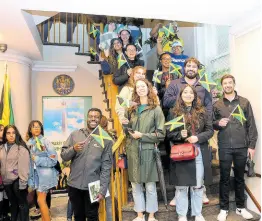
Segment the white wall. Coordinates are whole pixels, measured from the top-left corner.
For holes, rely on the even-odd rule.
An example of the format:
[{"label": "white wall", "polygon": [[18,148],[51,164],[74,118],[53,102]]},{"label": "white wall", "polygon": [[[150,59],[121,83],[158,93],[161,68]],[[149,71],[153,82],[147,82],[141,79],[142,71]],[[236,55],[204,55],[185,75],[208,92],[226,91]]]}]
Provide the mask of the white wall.
[{"label": "white wall", "polygon": [[231,62],[232,64],[232,73],[236,79],[236,88],[239,95],[246,97],[251,103],[253,110],[257,128],[258,130],[258,139],[256,147],[255,159],[255,169],[257,173],[261,174],[261,59],[262,59],[260,50],[261,46],[261,24],[255,25],[248,27],[252,29],[241,33],[239,31],[232,36],[231,46],[232,58]]}]

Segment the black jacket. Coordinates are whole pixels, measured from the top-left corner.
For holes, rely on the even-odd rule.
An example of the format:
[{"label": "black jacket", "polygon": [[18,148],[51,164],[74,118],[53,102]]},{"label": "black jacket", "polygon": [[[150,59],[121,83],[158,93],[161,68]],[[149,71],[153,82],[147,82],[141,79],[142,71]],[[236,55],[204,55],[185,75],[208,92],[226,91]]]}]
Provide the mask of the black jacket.
[{"label": "black jacket", "polygon": [[[257,129],[255,124],[255,120],[253,114],[252,108],[250,103],[247,99],[236,94],[235,98],[231,102],[224,97],[220,98],[213,106],[213,126],[215,130],[219,130],[218,137],[218,142],[219,148],[241,148],[245,147],[255,149],[256,143],[258,136]],[[243,126],[241,122],[232,116],[231,116],[229,121],[226,127],[219,127],[219,121],[223,118],[228,118],[234,109],[238,104],[239,104],[245,116],[246,120],[247,121],[243,121]]]},{"label": "black jacket", "polygon": [[[212,173],[211,166],[210,151],[208,147],[208,140],[212,137],[214,132],[212,125],[212,121],[208,115],[208,113],[199,115],[199,127],[195,128],[195,134],[198,138],[198,143],[200,146],[204,168],[204,182],[206,186],[212,184]],[[196,164],[195,160],[189,160],[176,162],[171,160],[170,167],[170,184],[178,186],[197,186],[196,179]],[[167,137],[171,144],[171,145],[185,143],[185,138],[182,138],[181,133],[182,127],[179,127],[170,132],[167,128]],[[188,137],[192,136],[192,124],[186,124],[186,128],[188,132]]]},{"label": "black jacket", "polygon": [[[126,63],[119,68],[121,69],[116,69],[118,70],[114,73],[113,74],[113,83],[116,85],[118,85],[118,91],[120,92],[124,85],[128,82],[129,76],[127,73],[127,71],[129,68],[133,68],[137,66],[144,66],[144,61],[142,60],[137,59],[133,60],[129,60],[127,57],[127,60],[128,64]],[[129,63],[129,67],[128,65]]]}]

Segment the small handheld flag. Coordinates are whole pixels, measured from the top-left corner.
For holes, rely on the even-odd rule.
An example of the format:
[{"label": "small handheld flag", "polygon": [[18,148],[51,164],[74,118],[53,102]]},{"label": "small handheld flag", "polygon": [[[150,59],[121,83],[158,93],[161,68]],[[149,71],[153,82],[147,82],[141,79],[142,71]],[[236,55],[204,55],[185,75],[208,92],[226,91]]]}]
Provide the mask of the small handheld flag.
[{"label": "small handheld flag", "polygon": [[205,70],[201,70],[199,73],[199,74],[203,73],[202,74],[199,79],[198,81],[209,93],[211,89],[210,87],[211,85],[215,86],[218,85],[214,82],[212,81],[214,80],[210,79],[206,71]]},{"label": "small handheld flag", "polygon": [[154,81],[156,83],[161,83],[161,78],[160,77],[162,76],[163,72],[158,70],[155,70],[154,72],[152,81]]},{"label": "small handheld flag", "polygon": [[163,31],[165,34],[167,38],[171,35],[175,35],[174,29],[172,24],[170,23],[168,27],[168,28],[164,26],[163,25],[163,29],[162,27]]},{"label": "small handheld flag", "polygon": [[180,115],[182,116],[177,117],[170,121],[164,124],[167,126],[171,125],[169,131],[171,131],[175,129],[176,128],[183,126],[185,127],[184,116],[185,115]]},{"label": "small handheld flag", "polygon": [[232,116],[238,120],[239,120],[242,125],[243,125],[243,121],[246,121],[246,119],[243,111],[239,104],[234,108],[234,109],[230,115],[231,116]]},{"label": "small handheld flag", "polygon": [[179,65],[173,64],[175,63],[170,63],[169,72],[169,74],[174,74],[179,78],[183,77],[182,76],[181,71],[182,67]]},{"label": "small handheld flag", "polygon": [[42,151],[42,144],[38,137],[35,137],[36,144],[36,148],[40,151]]},{"label": "small handheld flag", "polygon": [[118,101],[120,105],[120,106],[129,108],[130,106],[130,101],[129,100],[122,97],[118,95],[117,96]]},{"label": "small handheld flag", "polygon": [[95,39],[96,38],[99,33],[100,35],[100,31],[96,28],[94,24],[92,24],[90,30],[89,34],[91,38]]},{"label": "small handheld flag", "polygon": [[103,130],[101,126],[100,125],[97,127],[99,132],[97,133],[99,134],[96,134],[92,133],[91,135],[102,147],[103,148],[105,147],[104,140],[112,140],[112,139],[108,134],[107,132]]},{"label": "small handheld flag", "polygon": [[122,68],[120,67],[123,66],[126,62],[128,65],[129,67],[129,65],[123,53],[122,52],[119,56],[118,54],[117,62],[118,60],[118,69]]}]

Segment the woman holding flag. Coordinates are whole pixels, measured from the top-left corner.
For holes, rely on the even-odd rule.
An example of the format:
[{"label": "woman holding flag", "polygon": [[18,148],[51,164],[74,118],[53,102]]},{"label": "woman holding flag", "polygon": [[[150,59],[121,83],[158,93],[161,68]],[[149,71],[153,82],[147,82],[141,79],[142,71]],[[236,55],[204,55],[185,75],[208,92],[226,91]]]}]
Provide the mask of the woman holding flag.
[{"label": "woman holding flag", "polygon": [[191,196],[191,202],[192,216],[195,216],[195,221],[203,221],[205,220],[201,213],[202,211],[202,203],[203,187],[202,183],[204,178],[206,184],[212,184],[212,176],[209,151],[208,150],[208,140],[213,136],[213,131],[212,122],[201,103],[197,95],[195,88],[189,85],[185,85],[181,89],[175,106],[173,110],[173,115],[175,119],[165,124],[171,126],[167,128],[167,137],[171,143],[171,157],[176,145],[184,146],[182,145],[189,142],[195,151],[195,158],[190,160],[184,158],[184,159],[178,161],[177,158],[171,158],[170,169],[170,183],[176,186],[176,210],[179,216],[179,221],[187,221],[188,201],[188,189],[190,186]]},{"label": "woman holding flag", "polygon": [[57,154],[51,142],[44,137],[43,125],[40,121],[34,120],[30,122],[28,129],[28,133],[29,139],[27,144],[30,148],[31,156],[31,162],[30,175],[29,179],[28,184],[31,189],[36,189],[37,193],[37,200],[40,208],[42,220],[47,221],[51,220],[48,207],[46,201],[46,197],[49,190],[54,187],[57,186],[58,182],[57,176],[58,174],[57,170],[54,168],[57,163]]}]

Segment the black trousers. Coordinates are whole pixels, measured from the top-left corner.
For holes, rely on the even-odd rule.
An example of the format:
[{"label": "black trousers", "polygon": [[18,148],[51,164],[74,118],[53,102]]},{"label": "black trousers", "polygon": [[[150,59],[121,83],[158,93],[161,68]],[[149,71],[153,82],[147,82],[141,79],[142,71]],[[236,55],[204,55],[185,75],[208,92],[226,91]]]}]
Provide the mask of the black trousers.
[{"label": "black trousers", "polygon": [[19,221],[29,221],[29,208],[27,200],[27,195],[28,193],[27,188],[23,190],[19,190],[19,181],[18,179],[9,185],[5,185],[5,189],[6,193],[11,205],[10,204],[11,220],[13,221],[17,221],[19,218]]},{"label": "black trousers", "polygon": [[219,151],[220,173],[220,209],[225,210],[229,210],[229,202],[230,180],[230,174],[232,163],[233,162],[234,167],[235,189],[235,199],[237,208],[244,208],[245,206],[245,197],[244,193],[245,185],[244,177],[245,167],[247,159],[247,148],[220,148]]},{"label": "black trousers", "polygon": [[99,203],[97,202],[91,203],[90,199],[89,192],[88,190],[82,190],[68,186],[68,192],[69,198],[72,204],[72,209],[73,207],[75,221],[86,221],[86,217],[88,220],[89,221],[98,221],[98,215]]}]

